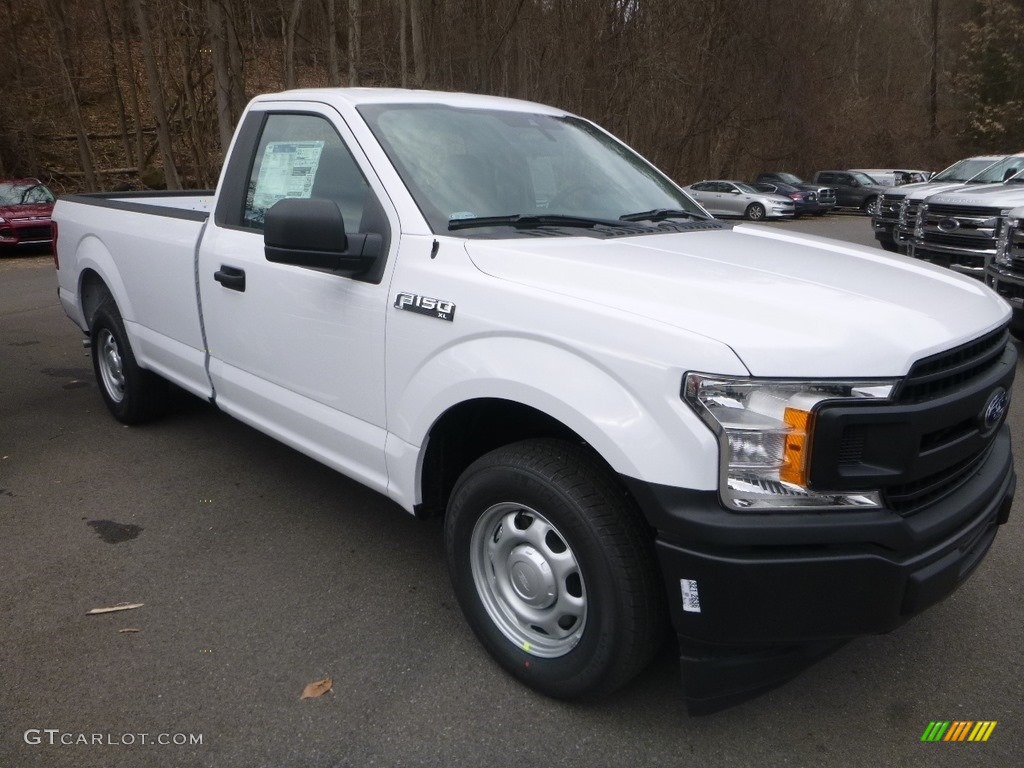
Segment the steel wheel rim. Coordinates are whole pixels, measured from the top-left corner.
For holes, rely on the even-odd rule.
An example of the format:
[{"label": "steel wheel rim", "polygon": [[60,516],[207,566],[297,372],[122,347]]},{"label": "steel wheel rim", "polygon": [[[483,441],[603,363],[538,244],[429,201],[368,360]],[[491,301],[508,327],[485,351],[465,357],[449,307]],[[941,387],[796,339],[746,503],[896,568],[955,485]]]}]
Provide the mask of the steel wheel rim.
[{"label": "steel wheel rim", "polygon": [[125,385],[125,379],[123,371],[123,364],[117,340],[108,329],[102,329],[97,340],[98,348],[98,359],[100,375],[105,389],[114,402],[119,403],[124,399]]},{"label": "steel wheel rim", "polygon": [[576,557],[565,538],[549,520],[535,510],[520,504],[505,502],[490,506],[478,520],[472,532],[470,557],[473,581],[484,608],[494,624],[507,639],[523,651],[542,658],[557,658],[570,652],[578,643],[586,627],[587,613],[587,595],[582,571]]}]

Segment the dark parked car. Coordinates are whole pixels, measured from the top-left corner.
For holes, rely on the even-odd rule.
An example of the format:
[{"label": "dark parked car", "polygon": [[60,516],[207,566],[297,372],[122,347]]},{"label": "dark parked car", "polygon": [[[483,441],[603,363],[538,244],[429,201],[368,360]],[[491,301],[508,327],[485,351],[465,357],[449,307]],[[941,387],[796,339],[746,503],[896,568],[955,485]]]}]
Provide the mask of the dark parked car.
[{"label": "dark parked car", "polygon": [[0,250],[29,244],[48,243],[52,242],[51,217],[55,199],[50,190],[37,179],[24,178],[22,179],[0,179]]},{"label": "dark parked car", "polygon": [[816,183],[828,185],[836,191],[836,207],[861,209],[865,214],[873,216],[877,214],[880,196],[886,191],[885,187],[866,174],[854,171],[830,171],[818,171],[813,179]]},{"label": "dark parked car", "polygon": [[756,190],[790,198],[795,204],[795,217],[807,214],[819,214],[831,208],[822,204],[818,198],[817,190],[804,189],[782,182],[757,182],[752,185]]},{"label": "dark parked car", "polygon": [[804,190],[813,191],[816,195],[819,206],[818,210],[811,212],[819,216],[833,209],[836,203],[835,191],[829,187],[814,183],[804,182],[800,177],[788,172],[766,172],[758,175],[753,184],[764,183],[783,183]]}]

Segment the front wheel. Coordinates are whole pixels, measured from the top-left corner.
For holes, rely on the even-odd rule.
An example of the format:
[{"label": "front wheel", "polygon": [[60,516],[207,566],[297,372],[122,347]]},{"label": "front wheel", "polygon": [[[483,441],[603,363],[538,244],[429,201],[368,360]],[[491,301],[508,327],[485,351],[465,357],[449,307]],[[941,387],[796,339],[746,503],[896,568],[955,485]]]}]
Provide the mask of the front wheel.
[{"label": "front wheel", "polygon": [[92,360],[97,383],[106,405],[115,418],[126,424],[135,424],[158,418],[166,409],[169,398],[169,387],[167,381],[138,365],[129,343],[119,311],[111,300],[107,300],[95,311],[90,328]]},{"label": "front wheel", "polygon": [[594,456],[578,445],[552,440],[530,440],[497,449],[473,463],[459,478],[449,504],[445,526],[446,552],[454,590],[469,624],[486,649],[506,670],[537,691],[560,699],[609,693],[629,681],[645,667],[663,639],[664,608],[650,532],[635,506],[614,483]]},{"label": "front wheel", "polygon": [[766,211],[764,206],[758,203],[751,203],[747,208],[745,212],[745,217],[750,220],[757,221],[764,219],[766,214]]}]

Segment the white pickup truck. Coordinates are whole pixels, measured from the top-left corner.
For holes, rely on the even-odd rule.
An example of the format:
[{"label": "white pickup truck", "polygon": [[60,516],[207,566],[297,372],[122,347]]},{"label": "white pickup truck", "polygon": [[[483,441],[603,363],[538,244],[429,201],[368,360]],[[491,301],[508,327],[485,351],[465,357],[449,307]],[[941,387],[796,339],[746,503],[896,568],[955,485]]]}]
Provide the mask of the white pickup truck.
[{"label": "white pickup truck", "polygon": [[556,108],[492,97],[392,90],[298,90],[257,97],[240,120],[216,193],[95,194],[64,197],[54,212],[60,302],[88,338],[101,395],[115,417],[129,424],[157,417],[167,408],[168,381],[385,495],[417,516],[443,515],[450,576],[466,619],[489,652],[509,672],[544,694],[567,698],[608,693],[637,675],[674,627],[690,711],[709,712],[778,684],[853,636],[887,632],[954,591],[980,562],[1010,510],[1015,483],[1006,416],[1017,354],[1007,335],[1010,308],[983,284],[936,267],[838,242],[714,220],[658,170],[594,124]]}]

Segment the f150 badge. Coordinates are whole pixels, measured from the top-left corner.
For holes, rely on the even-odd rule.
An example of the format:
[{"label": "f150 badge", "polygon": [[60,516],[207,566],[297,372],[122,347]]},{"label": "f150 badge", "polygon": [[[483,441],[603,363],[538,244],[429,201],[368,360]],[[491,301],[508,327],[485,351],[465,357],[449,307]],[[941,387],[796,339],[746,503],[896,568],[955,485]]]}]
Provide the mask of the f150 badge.
[{"label": "f150 badge", "polygon": [[403,292],[397,294],[394,306],[399,309],[410,311],[448,321],[453,321],[456,307],[454,302]]}]

